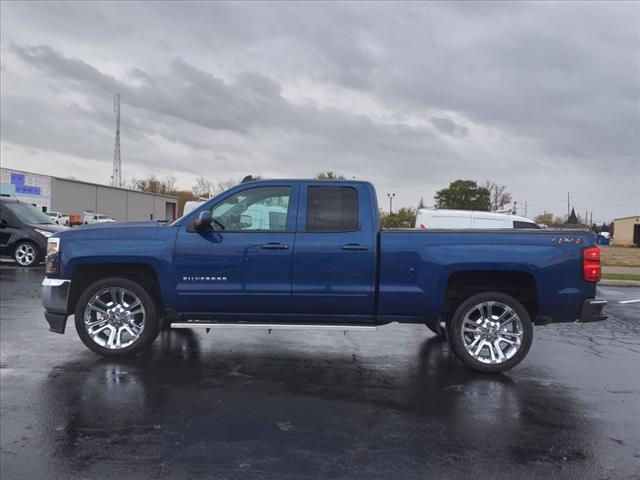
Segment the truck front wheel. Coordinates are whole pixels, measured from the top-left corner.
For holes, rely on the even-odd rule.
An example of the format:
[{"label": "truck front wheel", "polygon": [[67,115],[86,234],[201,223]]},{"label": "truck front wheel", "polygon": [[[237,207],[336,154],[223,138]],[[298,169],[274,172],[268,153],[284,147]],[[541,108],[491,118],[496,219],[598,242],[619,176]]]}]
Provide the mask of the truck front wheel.
[{"label": "truck front wheel", "polygon": [[514,367],[526,356],[532,343],[533,327],[529,314],[520,302],[508,295],[498,292],[487,292],[474,295],[462,303],[457,309],[449,326],[449,337],[454,353],[468,367],[479,372],[498,373]]},{"label": "truck front wheel", "polygon": [[154,341],[160,331],[161,321],[157,314],[157,308],[150,294],[141,284],[128,278],[112,277],[96,281],[85,290],[77,302],[75,313],[75,324],[78,334],[85,345],[94,352],[108,357],[120,357],[132,355],[144,349]]}]

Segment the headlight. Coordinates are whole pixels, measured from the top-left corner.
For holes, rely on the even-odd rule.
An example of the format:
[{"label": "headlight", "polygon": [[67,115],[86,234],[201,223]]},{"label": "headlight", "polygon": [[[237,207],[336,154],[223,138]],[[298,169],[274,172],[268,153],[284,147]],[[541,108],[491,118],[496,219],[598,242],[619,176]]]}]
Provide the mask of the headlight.
[{"label": "headlight", "polygon": [[54,237],[49,237],[47,243],[47,248],[45,268],[45,273],[58,273],[59,267],[59,256],[60,238]]},{"label": "headlight", "polygon": [[35,228],[35,231],[39,233],[45,237],[49,238],[50,237],[53,235],[53,232],[48,231]]},{"label": "headlight", "polygon": [[60,242],[60,238],[55,237],[51,237],[51,232],[46,232],[50,234],[46,236],[50,237],[47,242],[47,255],[57,253],[59,250]]}]

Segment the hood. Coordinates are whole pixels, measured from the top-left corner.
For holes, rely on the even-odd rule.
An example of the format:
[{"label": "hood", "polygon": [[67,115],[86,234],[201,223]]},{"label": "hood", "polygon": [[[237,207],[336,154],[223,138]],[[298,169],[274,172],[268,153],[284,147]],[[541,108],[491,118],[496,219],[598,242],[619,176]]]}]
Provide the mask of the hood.
[{"label": "hood", "polygon": [[94,241],[98,240],[126,242],[132,240],[156,240],[164,237],[165,234],[169,234],[173,229],[167,227],[168,223],[161,223],[154,221],[132,221],[130,222],[114,222],[98,223],[83,225],[69,229],[59,234],[60,238],[66,241]]},{"label": "hood", "polygon": [[69,227],[64,226],[56,224],[27,224],[31,227],[50,232],[55,233],[63,231],[69,230]]},{"label": "hood", "polygon": [[157,221],[102,221],[94,223],[82,225],[74,228],[78,230],[99,229],[112,229],[116,228],[139,227],[156,227],[166,225],[166,223],[161,223]]}]

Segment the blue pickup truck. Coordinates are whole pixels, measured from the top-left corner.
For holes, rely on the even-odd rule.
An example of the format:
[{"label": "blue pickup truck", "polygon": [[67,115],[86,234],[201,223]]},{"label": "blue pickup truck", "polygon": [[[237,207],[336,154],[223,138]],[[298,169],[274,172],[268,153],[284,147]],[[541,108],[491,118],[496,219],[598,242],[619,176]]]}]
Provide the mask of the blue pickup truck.
[{"label": "blue pickup truck", "polygon": [[525,230],[381,230],[374,186],[361,181],[266,180],[245,182],[215,197],[173,223],[123,223],[101,224],[62,232],[49,239],[42,299],[51,332],[64,333],[68,315],[74,314],[77,333],[88,348],[100,354],[113,357],[131,355],[149,346],[163,328],[228,328],[369,330],[392,322],[421,323],[448,340],[459,359],[470,368],[484,372],[500,372],[513,367],[525,357],[532,343],[533,324],[605,320],[602,310],[607,301],[595,299],[600,272],[600,253],[593,234],[582,231]]}]

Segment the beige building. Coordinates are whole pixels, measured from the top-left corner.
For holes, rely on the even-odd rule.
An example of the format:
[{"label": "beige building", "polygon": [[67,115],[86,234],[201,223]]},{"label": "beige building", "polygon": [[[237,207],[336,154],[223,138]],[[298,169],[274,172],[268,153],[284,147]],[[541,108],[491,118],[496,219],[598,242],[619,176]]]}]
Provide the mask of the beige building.
[{"label": "beige building", "polygon": [[640,215],[627,217],[616,219],[614,220],[613,243],[614,245],[629,246],[633,245],[640,246]]},{"label": "beige building", "polygon": [[45,211],[58,211],[68,215],[81,215],[86,210],[108,215],[119,221],[144,220],[172,220],[176,218],[178,201],[176,197],[116,187],[5,168],[0,168],[0,195],[10,196],[31,204]]}]

